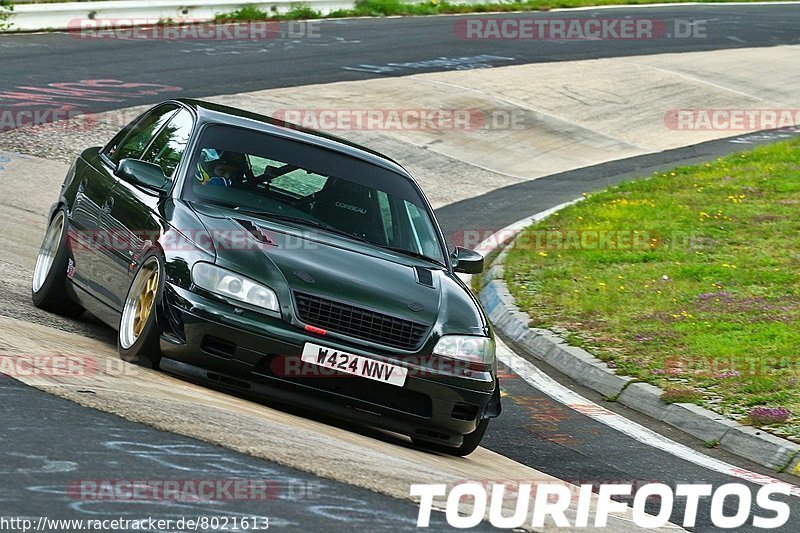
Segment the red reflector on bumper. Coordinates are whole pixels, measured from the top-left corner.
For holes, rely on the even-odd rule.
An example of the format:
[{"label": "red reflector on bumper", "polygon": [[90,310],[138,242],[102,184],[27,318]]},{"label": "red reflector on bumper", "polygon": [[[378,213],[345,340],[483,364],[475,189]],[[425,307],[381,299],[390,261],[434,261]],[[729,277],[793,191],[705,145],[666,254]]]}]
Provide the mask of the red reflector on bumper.
[{"label": "red reflector on bumper", "polygon": [[321,335],[326,335],[327,331],[324,329],[316,327],[309,325],[305,325],[305,330],[314,333]]}]

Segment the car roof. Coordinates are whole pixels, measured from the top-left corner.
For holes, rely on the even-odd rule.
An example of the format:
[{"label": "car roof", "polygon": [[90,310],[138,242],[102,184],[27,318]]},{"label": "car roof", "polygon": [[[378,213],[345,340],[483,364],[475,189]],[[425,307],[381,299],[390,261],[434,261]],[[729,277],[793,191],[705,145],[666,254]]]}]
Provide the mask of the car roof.
[{"label": "car roof", "polygon": [[266,133],[275,134],[298,141],[333,150],[391,170],[416,183],[412,176],[397,162],[385,155],[356,143],[328,133],[312,129],[264,115],[232,107],[194,99],[180,98],[173,100],[193,109],[197,113],[199,124],[206,123],[225,124],[244,127]]}]

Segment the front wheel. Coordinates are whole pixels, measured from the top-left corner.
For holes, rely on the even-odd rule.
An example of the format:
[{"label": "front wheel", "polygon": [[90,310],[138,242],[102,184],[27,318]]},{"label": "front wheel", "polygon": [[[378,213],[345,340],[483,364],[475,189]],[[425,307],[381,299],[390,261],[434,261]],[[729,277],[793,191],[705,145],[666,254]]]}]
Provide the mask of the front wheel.
[{"label": "front wheel", "polygon": [[52,218],[39,251],[34,269],[32,281],[32,301],[35,306],[44,310],[65,316],[76,317],[82,314],[84,309],[67,295],[65,288],[68,270],[71,266],[66,244],[67,232],[67,219],[64,209],[59,209]]},{"label": "front wheel", "polygon": [[483,437],[487,430],[489,423],[489,418],[480,420],[476,429],[472,432],[464,436],[462,443],[459,447],[449,447],[438,444],[426,442],[412,437],[412,442],[417,445],[428,450],[454,456],[464,457],[475,451],[479,445]]},{"label": "front wheel", "polygon": [[161,334],[156,317],[158,305],[161,299],[163,291],[164,266],[160,253],[152,252],[145,256],[128,292],[123,308],[118,334],[118,352],[123,360],[156,369],[161,356],[159,344]]}]

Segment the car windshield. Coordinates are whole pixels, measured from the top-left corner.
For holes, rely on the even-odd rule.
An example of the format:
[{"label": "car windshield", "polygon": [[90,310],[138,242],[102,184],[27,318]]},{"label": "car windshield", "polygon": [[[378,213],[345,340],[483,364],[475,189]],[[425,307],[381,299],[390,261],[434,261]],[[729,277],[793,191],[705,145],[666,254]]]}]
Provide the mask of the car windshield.
[{"label": "car windshield", "polygon": [[335,151],[251,130],[231,126],[213,125],[205,129],[193,158],[182,197],[190,201],[224,206],[266,218],[276,218],[365,241],[380,247],[444,264],[442,250],[428,210],[419,192],[408,179],[384,168]]}]

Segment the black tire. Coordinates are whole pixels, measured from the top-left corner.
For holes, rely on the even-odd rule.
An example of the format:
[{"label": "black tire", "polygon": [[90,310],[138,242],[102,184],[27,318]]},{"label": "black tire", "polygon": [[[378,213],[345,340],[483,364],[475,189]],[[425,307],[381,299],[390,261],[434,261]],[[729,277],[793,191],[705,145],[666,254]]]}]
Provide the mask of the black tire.
[{"label": "black tire", "polygon": [[458,447],[450,447],[425,441],[412,437],[412,442],[417,445],[427,450],[449,455],[463,457],[468,455],[475,451],[479,445],[488,428],[489,422],[489,418],[480,420],[476,429],[471,433],[464,435],[462,444]]},{"label": "black tire", "polygon": [[[164,288],[164,259],[159,251],[151,251],[143,258],[130,287],[124,305],[117,336],[117,348],[121,359],[142,366],[150,368],[157,368],[161,358],[160,343],[161,332],[157,319]],[[141,284],[148,281],[155,271],[157,275],[155,294],[151,300],[143,297]],[[135,321],[138,300],[149,302],[150,308],[144,321]],[[143,322],[143,325],[135,326]]]},{"label": "black tire", "polygon": [[[32,301],[36,307],[46,311],[69,317],[78,317],[85,311],[80,305],[70,298],[66,291],[67,273],[70,258],[67,243],[68,218],[65,209],[61,208],[54,213],[50,221],[34,268],[31,291]],[[48,259],[52,257],[52,263],[47,267]]]}]

